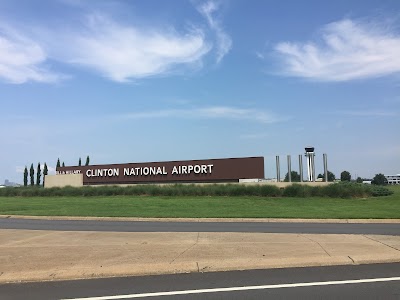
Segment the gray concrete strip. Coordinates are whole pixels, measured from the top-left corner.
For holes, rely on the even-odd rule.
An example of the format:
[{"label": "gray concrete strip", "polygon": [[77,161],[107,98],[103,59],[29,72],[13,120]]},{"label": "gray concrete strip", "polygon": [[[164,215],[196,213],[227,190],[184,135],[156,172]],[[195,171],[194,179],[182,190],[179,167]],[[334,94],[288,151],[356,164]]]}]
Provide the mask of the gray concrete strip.
[{"label": "gray concrete strip", "polygon": [[68,216],[33,216],[11,215],[0,215],[0,218],[7,219],[25,219],[48,220],[82,220],[105,221],[123,221],[146,222],[219,222],[234,223],[232,222],[261,223],[338,223],[361,224],[400,224],[400,219],[311,219],[289,218],[152,218],[130,217],[90,217]]},{"label": "gray concrete strip", "polygon": [[151,232],[73,232],[3,229],[0,233],[0,283],[22,281],[40,281],[91,278],[201,272],[317,266],[346,265],[372,263],[400,262],[400,251],[396,248],[400,243],[400,236],[379,236],[336,234],[323,235],[313,234],[233,233],[197,232],[161,233]]}]

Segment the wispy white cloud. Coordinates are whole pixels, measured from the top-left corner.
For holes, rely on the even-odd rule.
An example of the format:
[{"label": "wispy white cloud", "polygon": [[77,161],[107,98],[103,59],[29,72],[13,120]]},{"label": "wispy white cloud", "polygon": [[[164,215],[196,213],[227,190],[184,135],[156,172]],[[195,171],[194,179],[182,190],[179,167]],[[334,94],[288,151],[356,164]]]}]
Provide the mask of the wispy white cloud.
[{"label": "wispy white cloud", "polygon": [[119,82],[124,82],[133,79],[163,74],[172,71],[175,67],[201,64],[201,58],[210,50],[210,46],[206,43],[203,32],[194,28],[183,34],[179,33],[172,29],[168,30],[159,28],[141,28],[130,25],[123,25],[103,15],[93,14],[87,18],[86,27],[66,35],[65,42],[62,48],[58,47],[54,54],[55,58],[69,63],[79,65],[98,71],[106,77]]},{"label": "wispy white cloud", "polygon": [[217,2],[211,0],[202,4],[197,7],[198,11],[206,18],[207,22],[210,27],[215,33],[217,41],[217,63],[221,62],[224,56],[231,50],[232,46],[232,40],[230,36],[225,32],[219,19],[215,17],[215,13],[218,11],[219,5]]},{"label": "wispy white cloud", "polygon": [[141,112],[126,114],[122,116],[118,116],[119,119],[143,119],[166,118],[177,118],[200,119],[218,119],[239,120],[254,121],[260,123],[274,123],[284,121],[288,119],[287,117],[283,117],[272,113],[255,109],[249,109],[233,107],[219,106],[214,106],[212,107],[185,109],[169,109],[153,111]]},{"label": "wispy white cloud", "polygon": [[[216,15],[220,6],[211,0],[196,7],[206,20],[209,30],[193,24],[182,30],[178,30],[171,25],[165,24],[142,25],[131,20],[117,19],[118,12],[112,10],[106,13],[101,9],[94,12],[93,8],[85,7],[86,15],[81,13],[66,16],[68,26],[60,27],[56,24],[39,21],[27,25],[11,21],[4,27],[0,22],[0,79],[13,83],[24,83],[28,81],[49,82],[56,82],[66,77],[50,70],[50,63],[59,62],[85,68],[112,80],[119,82],[127,82],[137,79],[180,73],[197,69],[203,67],[203,58],[215,48],[218,63],[231,50],[232,40],[224,31],[220,21]],[[70,6],[76,6],[81,1],[62,1]],[[74,22],[70,22],[70,18],[74,18]],[[209,37],[215,33],[215,38]]]},{"label": "wispy white cloud", "polygon": [[278,122],[283,120],[279,117],[271,113],[259,110],[253,109],[246,109],[231,107],[209,107],[207,108],[201,108],[194,112],[199,114],[205,117],[212,118],[226,118],[240,120],[252,120],[263,123],[273,123]]},{"label": "wispy white cloud", "polygon": [[24,83],[29,81],[44,82],[57,82],[62,76],[51,71],[45,64],[48,57],[41,45],[35,41],[30,39],[17,31],[3,24],[0,24],[0,77],[6,82],[16,84]]},{"label": "wispy white cloud", "polygon": [[281,71],[283,75],[299,77],[322,81],[346,81],[358,79],[378,77],[400,72],[400,35],[392,31],[389,26],[384,26],[375,22],[368,22],[345,19],[325,25],[320,32],[321,36],[321,41],[300,43],[288,42],[282,42],[276,45],[275,49],[280,57]]}]

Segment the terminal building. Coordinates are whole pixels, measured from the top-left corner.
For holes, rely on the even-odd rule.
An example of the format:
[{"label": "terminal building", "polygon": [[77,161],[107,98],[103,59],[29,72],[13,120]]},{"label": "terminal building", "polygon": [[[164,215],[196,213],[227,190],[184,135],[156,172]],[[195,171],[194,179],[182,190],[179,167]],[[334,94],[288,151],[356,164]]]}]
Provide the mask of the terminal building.
[{"label": "terminal building", "polygon": [[387,180],[389,185],[393,185],[400,184],[400,174],[396,174],[398,175],[385,175],[385,176]]}]

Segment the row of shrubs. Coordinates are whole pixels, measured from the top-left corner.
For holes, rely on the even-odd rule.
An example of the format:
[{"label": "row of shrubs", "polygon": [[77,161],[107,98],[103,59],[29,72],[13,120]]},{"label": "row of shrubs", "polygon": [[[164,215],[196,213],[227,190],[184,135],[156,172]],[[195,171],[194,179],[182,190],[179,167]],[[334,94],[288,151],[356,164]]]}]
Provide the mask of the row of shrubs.
[{"label": "row of shrubs", "polygon": [[124,187],[120,186],[78,187],[51,188],[31,187],[7,188],[0,189],[0,196],[11,196],[30,197],[39,196],[43,197],[58,196],[106,196],[129,195],[168,196],[250,196],[273,197],[324,197],[347,198],[358,198],[374,196],[384,196],[392,194],[393,192],[384,187],[367,185],[352,183],[339,183],[323,186],[313,186],[293,184],[285,188],[280,188],[273,185],[248,185],[230,184],[196,185],[192,184],[186,185],[136,185]]}]

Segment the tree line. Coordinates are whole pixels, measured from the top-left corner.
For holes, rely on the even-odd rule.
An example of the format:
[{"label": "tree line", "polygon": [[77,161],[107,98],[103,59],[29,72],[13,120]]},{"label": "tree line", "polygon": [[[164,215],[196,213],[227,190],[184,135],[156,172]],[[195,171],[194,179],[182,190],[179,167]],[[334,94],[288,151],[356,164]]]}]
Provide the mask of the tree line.
[{"label": "tree line", "polygon": [[[375,175],[373,179],[371,181],[372,184],[379,185],[385,185],[387,184],[387,180],[384,174],[380,173]],[[340,181],[345,182],[350,182],[355,180],[352,180],[350,172],[345,170],[341,172],[340,177]],[[291,181],[294,182],[300,182],[300,175],[299,173],[295,171],[291,171]],[[327,172],[328,182],[332,182],[336,180],[336,175],[329,171]],[[357,177],[355,181],[357,183],[362,183],[367,179],[362,179],[361,177]],[[284,179],[284,182],[289,182],[289,175],[287,172]],[[322,181],[326,181],[323,174],[318,174],[317,178],[322,178]]]},{"label": "tree line", "polygon": [[[45,176],[48,175],[48,168],[46,163],[44,163],[43,170],[42,172],[41,167],[40,162],[39,162],[36,169],[36,173],[35,171],[33,163],[32,163],[30,167],[29,172],[27,166],[25,166],[24,173],[24,186],[28,186],[28,178],[29,180],[29,185],[32,186],[40,186],[45,184]],[[87,156],[85,166],[88,166],[90,162],[90,158],[91,157]],[[56,168],[61,167],[60,161],[59,157],[57,161]],[[81,166],[81,158],[79,158],[78,165],[79,166]],[[65,163],[63,161],[62,163],[62,167],[65,167]],[[43,180],[42,182],[41,178],[43,174]],[[35,173],[36,175],[36,184],[35,181]]]},{"label": "tree line", "polygon": [[[371,181],[371,184],[378,185],[385,185],[388,183],[386,178],[384,174],[380,173],[378,175],[377,173]],[[341,174],[341,181],[348,181],[348,182],[352,181],[350,172],[346,171],[343,171]],[[363,181],[370,181],[367,179],[362,179],[361,177],[357,177],[357,178],[355,181],[358,183],[363,183]]]},{"label": "tree line", "polygon": [[[36,184],[37,186],[44,185],[44,179],[47,174],[48,176],[48,168],[46,163],[44,164],[43,169],[43,173],[42,172],[40,162],[39,162],[36,169]],[[35,170],[33,164],[33,162],[30,167],[29,173],[30,181],[30,185],[33,186],[35,185]],[[28,170],[27,166],[25,166],[24,173],[24,186],[28,186]],[[43,181],[41,184],[41,179],[42,173],[43,175]]]}]

